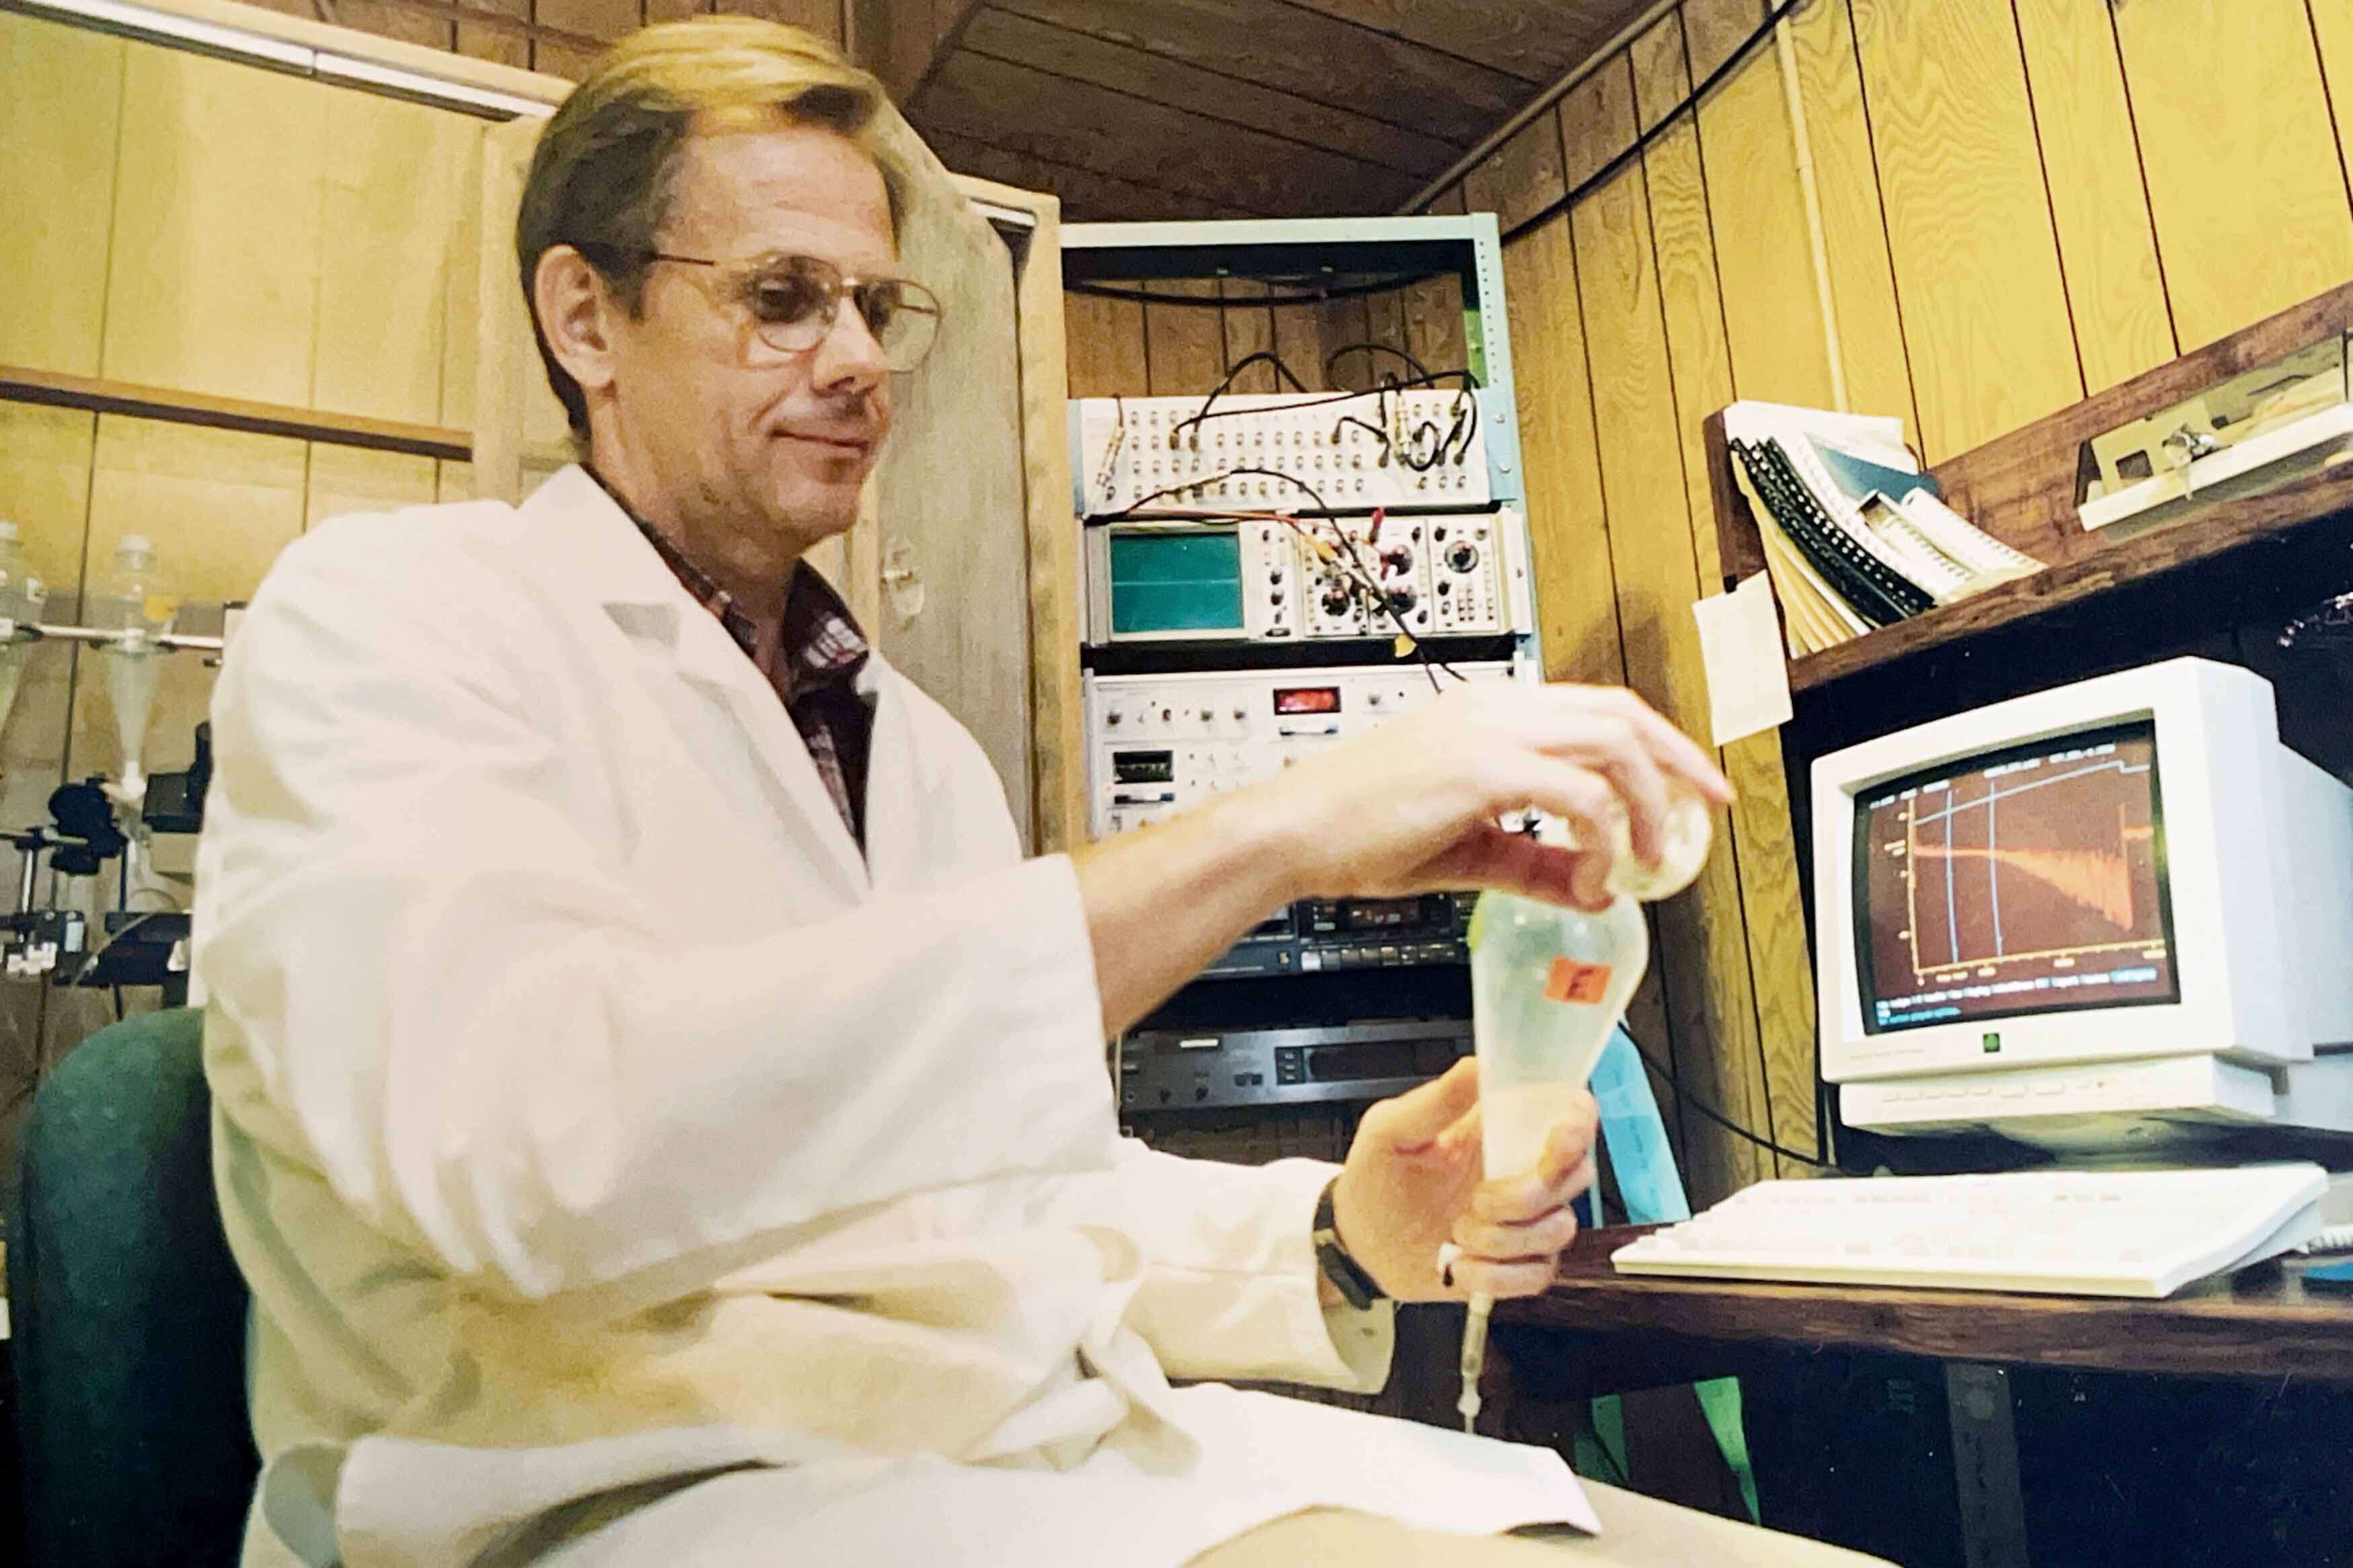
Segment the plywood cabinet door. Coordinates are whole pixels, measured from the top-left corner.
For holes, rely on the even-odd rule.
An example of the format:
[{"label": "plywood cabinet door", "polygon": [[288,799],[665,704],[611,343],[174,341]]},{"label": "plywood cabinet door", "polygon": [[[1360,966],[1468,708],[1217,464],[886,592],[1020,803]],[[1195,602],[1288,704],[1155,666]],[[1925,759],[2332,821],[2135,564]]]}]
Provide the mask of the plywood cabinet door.
[{"label": "plywood cabinet door", "polygon": [[871,540],[852,537],[846,565],[855,590],[874,574],[869,627],[887,658],[974,731],[998,773],[1026,845],[1033,842],[1030,721],[1029,561],[1023,456],[1022,369],[1013,258],[1005,242],[927,153],[916,146],[908,155],[923,168],[901,226],[902,270],[939,295],[944,309],[938,341],[923,366],[897,379],[898,424],[872,483]]},{"label": "plywood cabinet door", "polygon": [[493,126],[482,137],[476,204],[474,309],[473,464],[468,481],[472,498],[516,502],[565,459],[563,412],[545,379],[527,305],[522,296],[514,248],[515,222],[530,162],[543,121],[525,119]]}]

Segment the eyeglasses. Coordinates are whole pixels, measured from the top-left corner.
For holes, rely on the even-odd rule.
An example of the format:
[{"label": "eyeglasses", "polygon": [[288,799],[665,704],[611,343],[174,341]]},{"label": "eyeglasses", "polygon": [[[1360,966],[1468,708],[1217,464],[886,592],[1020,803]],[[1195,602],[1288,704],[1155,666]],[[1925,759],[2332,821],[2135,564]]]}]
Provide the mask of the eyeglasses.
[{"label": "eyeglasses", "polygon": [[925,359],[935,342],[943,308],[935,294],[910,279],[854,278],[821,258],[773,252],[744,260],[728,261],[651,252],[649,260],[710,268],[725,297],[745,308],[759,339],[782,353],[802,353],[815,349],[833,331],[844,298],[852,301],[864,326],[879,344],[892,371],[911,372]]}]

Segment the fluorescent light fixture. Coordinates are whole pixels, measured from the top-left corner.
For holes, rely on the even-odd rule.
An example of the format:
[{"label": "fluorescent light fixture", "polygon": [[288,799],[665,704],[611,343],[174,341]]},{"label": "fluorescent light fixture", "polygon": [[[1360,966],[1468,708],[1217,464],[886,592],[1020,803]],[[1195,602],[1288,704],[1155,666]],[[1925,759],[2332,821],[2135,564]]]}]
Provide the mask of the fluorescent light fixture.
[{"label": "fluorescent light fixture", "polygon": [[[374,87],[448,105],[494,113],[505,118],[546,117],[554,113],[553,104],[355,58],[316,52],[312,66],[318,77]],[[79,3],[109,3],[112,0],[76,0]]]},{"label": "fluorescent light fixture", "polygon": [[191,44],[211,52],[308,71],[313,67],[314,51],[306,47],[257,34],[183,17],[116,0],[15,0],[26,9],[68,15],[115,30]]},{"label": "fluorescent light fixture", "polygon": [[263,34],[189,18],[121,0],[0,0],[0,8],[49,14],[114,32],[192,47],[219,57],[260,64],[501,119],[550,116],[554,106],[544,101],[459,82],[436,75],[315,49]]},{"label": "fluorescent light fixture", "polygon": [[1010,206],[974,196],[971,204],[990,222],[1003,226],[1031,229],[1037,226],[1038,219],[1034,211]]}]

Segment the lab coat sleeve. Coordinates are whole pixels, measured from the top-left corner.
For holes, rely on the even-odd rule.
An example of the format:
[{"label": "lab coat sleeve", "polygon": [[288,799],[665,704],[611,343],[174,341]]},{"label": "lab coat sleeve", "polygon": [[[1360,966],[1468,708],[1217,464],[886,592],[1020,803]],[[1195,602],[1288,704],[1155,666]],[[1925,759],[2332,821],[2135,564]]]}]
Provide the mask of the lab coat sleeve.
[{"label": "lab coat sleeve", "polygon": [[1127,1321],[1144,1335],[1171,1376],[1293,1382],[1362,1393],[1377,1392],[1387,1382],[1393,1346],[1394,1304],[1379,1301],[1365,1311],[1321,1307],[1312,1230],[1317,1198],[1339,1167],[1318,1160],[1287,1159],[1255,1167],[1180,1157],[1124,1139],[1111,1170],[1073,1175],[1053,1183],[1051,1205],[1060,1217],[1116,1231],[1137,1249],[1142,1282],[1128,1310]]},{"label": "lab coat sleeve", "polygon": [[456,569],[375,560],[330,531],[290,549],[251,606],[214,697],[216,760],[201,881],[196,966],[241,1060],[209,1064],[227,1115],[318,1169],[359,1215],[488,1292],[538,1300],[603,1286],[654,1300],[700,1287],[750,1260],[782,1228],[920,1189],[1104,1163],[1113,1140],[1090,939],[1069,859],[1012,860],[965,883],[875,901],[781,934],[733,939],[721,923],[643,915],[616,875],[621,854],[563,804],[584,769],[533,715],[554,687],[522,628],[548,624],[521,595]]}]

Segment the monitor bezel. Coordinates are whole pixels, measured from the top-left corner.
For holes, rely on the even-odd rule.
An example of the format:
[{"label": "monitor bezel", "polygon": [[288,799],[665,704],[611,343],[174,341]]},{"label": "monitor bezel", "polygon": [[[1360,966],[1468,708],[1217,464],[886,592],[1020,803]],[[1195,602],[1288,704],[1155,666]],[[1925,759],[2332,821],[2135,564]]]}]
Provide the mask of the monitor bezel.
[{"label": "monitor bezel", "polygon": [[[2188,657],[2077,682],[1948,716],[1820,756],[1810,771],[1818,1059],[1825,1081],[1842,1082],[2205,1052],[2259,1065],[2309,1060],[2312,1040],[2294,1021],[2281,952],[2262,939],[2275,931],[2278,853],[2274,844],[2282,752],[2271,686],[2252,670]],[[2151,721],[2162,760],[2168,868],[2179,1000],[2020,1014],[1998,1022],[1967,1018],[1874,1034],[1864,1032],[1852,910],[1852,813],[1862,797],[1894,780],[1966,759],[2136,720]],[[1999,1033],[1992,1052],[1983,1037]]]}]

